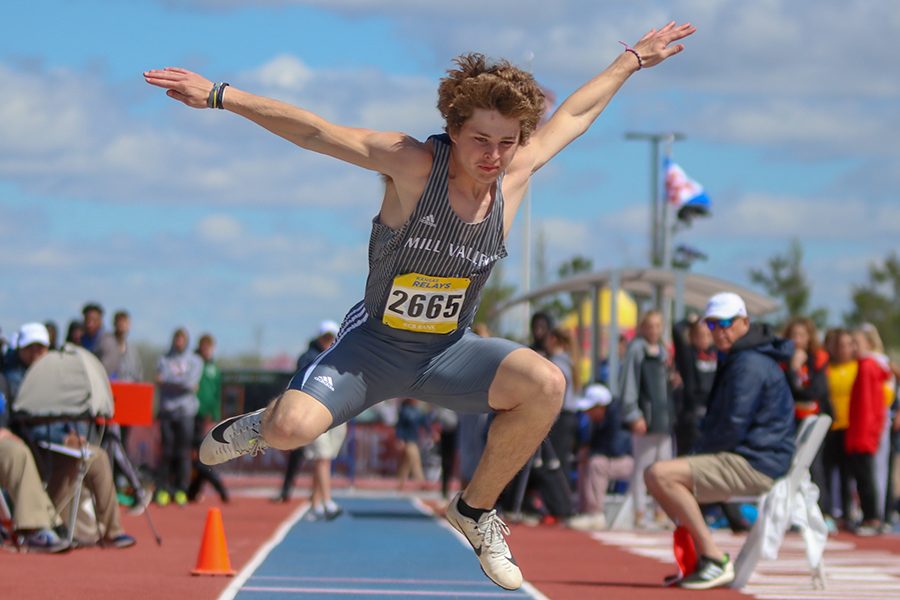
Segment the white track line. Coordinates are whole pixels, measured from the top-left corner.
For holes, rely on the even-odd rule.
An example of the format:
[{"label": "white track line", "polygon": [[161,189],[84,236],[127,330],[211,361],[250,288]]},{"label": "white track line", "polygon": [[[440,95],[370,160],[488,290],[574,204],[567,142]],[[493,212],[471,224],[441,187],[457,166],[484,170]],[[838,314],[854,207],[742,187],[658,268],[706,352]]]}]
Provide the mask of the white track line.
[{"label": "white track line", "polygon": [[218,598],[218,600],[233,600],[244,584],[277,545],[281,543],[289,531],[310,509],[310,504],[305,504],[294,511],[278,528],[265,544],[258,549],[251,559],[230,583]]},{"label": "white track line", "polygon": [[[446,519],[435,514],[433,510],[424,503],[418,498],[412,498],[412,504],[421,512],[433,517],[438,524],[440,526],[451,532],[465,547],[471,549],[471,545],[464,535],[447,522]],[[524,580],[521,590],[537,600],[550,600],[532,585]]]}]

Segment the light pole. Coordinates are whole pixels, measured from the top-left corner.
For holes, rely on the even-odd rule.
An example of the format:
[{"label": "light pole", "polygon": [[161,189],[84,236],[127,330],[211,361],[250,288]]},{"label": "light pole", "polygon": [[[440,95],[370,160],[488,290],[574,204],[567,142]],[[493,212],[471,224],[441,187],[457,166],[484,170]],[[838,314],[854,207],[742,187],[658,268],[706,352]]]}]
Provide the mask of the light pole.
[{"label": "light pole", "polygon": [[[651,142],[650,216],[651,220],[650,233],[651,237],[650,252],[650,265],[657,267],[668,268],[669,265],[664,264],[667,254],[665,247],[669,237],[665,234],[666,222],[665,199],[661,197],[660,172],[661,157],[660,152],[660,145],[665,143],[665,156],[670,157],[672,144],[676,141],[685,140],[685,134],[677,132],[649,133],[638,132],[626,132],[625,136],[626,140],[642,140]],[[661,298],[657,295],[657,305],[661,304]]]},{"label": "light pole", "polygon": [[[532,183],[529,181],[524,202],[524,210],[523,227],[524,229],[523,276],[522,286],[526,295],[531,291],[531,266],[532,259],[531,252],[531,241],[532,193]],[[524,303],[524,319],[526,332],[530,332],[529,326],[531,314],[531,301],[529,300]],[[526,68],[528,72],[532,72],[532,64],[535,56],[534,52],[530,50],[525,53]]]}]

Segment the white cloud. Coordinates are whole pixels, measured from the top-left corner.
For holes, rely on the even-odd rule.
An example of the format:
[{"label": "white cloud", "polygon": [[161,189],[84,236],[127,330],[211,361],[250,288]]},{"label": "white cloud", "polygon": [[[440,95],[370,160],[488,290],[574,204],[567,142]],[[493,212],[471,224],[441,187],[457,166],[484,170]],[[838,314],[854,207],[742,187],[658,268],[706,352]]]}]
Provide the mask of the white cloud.
[{"label": "white cloud", "polygon": [[796,237],[813,240],[834,240],[864,242],[872,240],[873,236],[885,236],[880,239],[896,239],[900,234],[900,206],[879,204],[856,198],[809,198],[790,196],[775,196],[751,193],[729,202],[719,203],[712,218],[696,220],[692,231],[694,235],[715,239],[791,238]]},{"label": "white cloud", "polygon": [[[60,69],[25,69],[0,62],[0,78],[8,83],[8,101],[0,105],[0,176],[34,193],[54,193],[65,189],[65,195],[112,201],[172,202],[334,206],[377,206],[381,187],[376,175],[303,151],[229,114],[193,111],[172,103],[150,124],[122,110],[128,104],[120,91],[102,80],[85,80],[86,74]],[[433,104],[433,83],[412,77],[388,75],[370,69],[359,71],[314,72],[297,59],[282,54],[243,76],[251,86],[261,86],[261,92],[300,102],[340,122],[368,127],[426,133],[439,123]],[[149,96],[159,90],[143,88]]]},{"label": "white cloud", "polygon": [[305,63],[296,57],[289,55],[281,55],[275,57],[257,71],[257,77],[263,85],[273,88],[282,88],[290,90],[302,90],[313,78],[313,72]]},{"label": "white cloud", "polygon": [[544,237],[545,243],[557,252],[567,253],[572,255],[585,253],[585,249],[589,247],[590,225],[584,222],[578,222],[563,218],[548,218],[540,221],[538,225],[538,233]]},{"label": "white cloud", "polygon": [[340,299],[341,288],[335,280],[325,274],[311,274],[304,270],[275,275],[261,276],[254,278],[251,282],[251,288],[261,299],[274,298],[303,298],[314,301],[332,301]]},{"label": "white cloud", "polygon": [[239,221],[230,216],[221,214],[212,214],[207,216],[197,224],[197,230],[201,238],[213,242],[232,242],[237,240],[242,234],[242,228]]}]

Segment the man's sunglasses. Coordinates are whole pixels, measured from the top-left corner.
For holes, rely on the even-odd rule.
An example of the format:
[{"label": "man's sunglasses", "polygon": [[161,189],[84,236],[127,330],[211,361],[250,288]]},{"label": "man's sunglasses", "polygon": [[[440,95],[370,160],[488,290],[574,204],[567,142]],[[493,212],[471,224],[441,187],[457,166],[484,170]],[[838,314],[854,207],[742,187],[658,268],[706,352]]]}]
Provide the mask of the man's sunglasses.
[{"label": "man's sunglasses", "polygon": [[717,328],[726,329],[730,328],[733,324],[737,317],[732,318],[718,319],[706,319],[706,323],[710,331],[715,331]]}]

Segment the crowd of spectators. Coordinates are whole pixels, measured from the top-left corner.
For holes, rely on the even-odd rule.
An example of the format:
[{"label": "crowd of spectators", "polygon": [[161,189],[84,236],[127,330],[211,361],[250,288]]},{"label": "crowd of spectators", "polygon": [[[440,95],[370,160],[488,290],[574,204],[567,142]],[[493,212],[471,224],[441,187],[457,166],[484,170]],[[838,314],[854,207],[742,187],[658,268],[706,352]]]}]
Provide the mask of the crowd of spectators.
[{"label": "crowd of spectators", "polygon": [[[521,509],[524,522],[564,522],[577,529],[601,529],[607,527],[606,495],[633,494],[637,528],[673,527],[665,509],[646,493],[645,480],[649,466],[678,457],[690,457],[718,443],[701,434],[716,380],[721,377],[728,352],[714,345],[712,333],[732,320],[692,316],[673,324],[670,341],[663,342],[662,314],[652,309],[642,315],[633,338],[620,339],[620,368],[615,385],[610,385],[607,368],[596,368],[595,379],[578,379],[577,332],[559,329],[547,313],[536,313],[531,320],[532,348],[556,363],[567,377],[566,403],[547,440],[523,474],[529,481],[514,480],[501,498],[506,510]],[[876,329],[868,323],[855,329],[833,328],[821,336],[811,319],[798,317],[776,327],[759,322],[742,332],[738,349],[764,343],[774,345],[768,359],[779,368],[782,392],[768,391],[771,403],[779,393],[790,398],[794,427],[808,415],[827,414],[834,423],[811,467],[812,480],[820,490],[819,505],[831,532],[841,529],[866,537],[888,530],[900,520],[900,426],[897,393],[898,365],[889,360]],[[716,501],[703,505],[705,521],[739,531],[749,528],[753,510]],[[598,366],[608,365],[604,357],[597,357]],[[792,432],[777,435],[791,442]],[[714,417],[733,421],[734,414]],[[735,375],[724,375],[732,384]]]},{"label": "crowd of spectators", "polygon": [[[158,391],[157,421],[159,426],[162,457],[156,468],[156,485],[143,480],[125,452],[128,429],[93,413],[75,416],[48,416],[38,419],[11,411],[30,368],[52,352],[93,354],[110,382],[141,382],[146,380],[141,355],[129,339],[131,317],[124,309],[114,313],[109,331],[104,326],[103,309],[98,303],[87,303],[82,310],[82,317],[68,324],[65,340],[57,340],[57,327],[52,322],[23,324],[9,336],[0,336],[0,487],[12,512],[13,529],[2,534],[34,551],[63,552],[78,547],[98,545],[123,549],[135,544],[135,539],[123,531],[120,520],[120,504],[137,513],[143,512],[153,496],[160,507],[172,502],[182,505],[199,496],[204,482],[211,482],[224,502],[228,500],[227,491],[217,475],[192,458],[192,449],[221,412],[221,375],[213,359],[215,342],[210,334],[201,335],[196,351],[188,351],[189,333],[181,327],[174,332],[170,350],[160,357],[152,380]],[[45,377],[63,377],[47,369]]]},{"label": "crowd of spectators", "polygon": [[[176,329],[153,374],[144,373],[142,358],[129,340],[131,317],[125,310],[116,312],[105,330],[102,306],[89,302],[59,341],[54,324],[29,323],[4,339],[0,401],[0,484],[11,503],[21,539],[29,547],[50,552],[66,551],[70,528],[79,532],[78,543],[126,547],[135,541],[120,529],[116,500],[139,513],[153,499],[158,506],[182,505],[201,496],[204,483],[210,483],[224,503],[230,498],[220,476],[197,460],[196,449],[204,434],[221,418],[222,376],[215,362],[215,339],[204,333],[192,351],[188,330]],[[634,338],[620,337],[618,378],[611,385],[606,357],[598,355],[593,378],[582,377],[579,332],[557,326],[546,312],[533,315],[531,347],[563,371],[567,383],[563,408],[545,443],[501,497],[502,507],[527,522],[563,523],[583,531],[607,528],[609,494],[633,494],[638,528],[671,527],[666,511],[648,491],[645,474],[652,465],[691,455],[704,447],[703,425],[726,355],[714,343],[709,320],[697,315],[675,323],[669,336],[664,335],[662,313],[651,309],[641,316]],[[795,423],[812,414],[828,414],[834,421],[810,472],[820,491],[819,505],[831,529],[845,529],[860,535],[876,535],[898,519],[900,424],[896,388],[900,368],[888,358],[877,331],[869,324],[856,329],[834,328],[821,335],[810,318],[792,318],[773,337],[790,352],[777,361],[791,398]],[[100,538],[82,535],[86,528],[68,520],[74,464],[48,472],[35,428],[9,429],[10,408],[29,364],[66,343],[96,354],[111,381],[151,381],[156,387],[161,456],[153,483],[141,480],[124,452],[125,443],[95,444],[83,427],[60,426],[49,441],[90,450],[86,482],[97,505]],[[396,399],[396,438],[402,447],[399,486],[411,475],[415,482],[439,473],[444,498],[471,477],[490,424],[490,416],[458,414],[407,399]],[[342,436],[290,454],[279,501],[287,501],[304,454],[314,463],[315,484],[310,497],[320,518],[334,518],[341,513],[330,494],[330,469],[343,441]],[[749,523],[737,506],[710,506],[703,507],[706,522],[745,530]],[[337,324],[326,320],[297,364],[300,371],[336,340]],[[124,442],[129,431],[109,424],[106,438]],[[423,468],[420,446],[437,456],[434,469]]]}]

